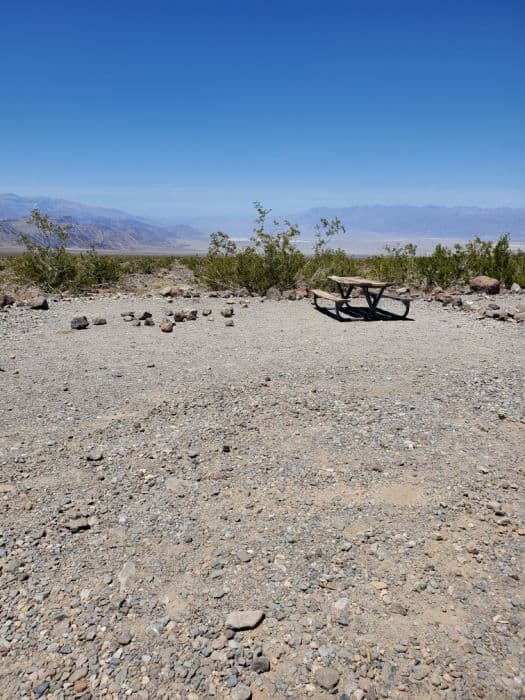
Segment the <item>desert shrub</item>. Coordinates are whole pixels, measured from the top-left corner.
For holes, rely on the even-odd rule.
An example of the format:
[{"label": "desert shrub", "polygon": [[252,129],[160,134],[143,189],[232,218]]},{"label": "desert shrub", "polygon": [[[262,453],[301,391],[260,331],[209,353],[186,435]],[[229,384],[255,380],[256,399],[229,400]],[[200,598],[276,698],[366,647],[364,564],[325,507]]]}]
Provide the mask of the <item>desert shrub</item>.
[{"label": "desert shrub", "polygon": [[75,260],[77,268],[75,279],[71,281],[70,290],[81,291],[89,290],[91,287],[102,284],[112,284],[118,282],[124,271],[121,261],[114,257],[101,255],[97,253],[93,246],[87,253],[81,253]]},{"label": "desert shrub", "polygon": [[18,277],[24,282],[37,285],[45,291],[61,291],[65,289],[75,280],[77,269],[74,256],[66,250],[66,243],[69,237],[69,227],[60,225],[50,220],[48,216],[40,213],[37,208],[31,212],[31,217],[28,223],[33,224],[37,230],[37,240],[33,240],[30,236],[23,234],[19,237],[19,242],[25,246],[26,252],[14,259],[13,267]]},{"label": "desert shrub", "polygon": [[273,220],[272,230],[267,231],[267,218],[271,210],[264,209],[260,203],[255,202],[257,217],[250,246],[240,250],[227,234],[219,231],[211,235],[207,256],[185,260],[199,279],[213,289],[220,289],[245,287],[255,293],[264,293],[271,287],[286,289],[295,286],[305,262],[305,257],[298,249],[294,242],[299,233],[299,229],[288,221]]},{"label": "desert shrub", "polygon": [[147,274],[154,274],[161,270],[170,270],[172,267],[175,260],[175,256],[129,256],[120,258],[121,267],[125,264],[126,271],[130,273]]},{"label": "desert shrub", "polygon": [[297,247],[296,240],[300,233],[299,228],[288,220],[283,221],[276,219],[269,225],[267,220],[271,210],[264,208],[259,202],[255,202],[256,219],[250,245],[240,251],[227,234],[220,232],[212,233],[207,255],[201,258],[187,258],[183,260],[193,270],[199,280],[214,289],[239,288],[244,287],[254,293],[264,294],[271,286],[283,290],[293,288],[299,283],[314,284],[327,284],[326,276],[330,274],[352,274],[356,265],[343,251],[326,248],[326,243],[332,236],[345,230],[338,218],[331,221],[323,218],[317,226],[315,254],[313,258],[307,258]]}]

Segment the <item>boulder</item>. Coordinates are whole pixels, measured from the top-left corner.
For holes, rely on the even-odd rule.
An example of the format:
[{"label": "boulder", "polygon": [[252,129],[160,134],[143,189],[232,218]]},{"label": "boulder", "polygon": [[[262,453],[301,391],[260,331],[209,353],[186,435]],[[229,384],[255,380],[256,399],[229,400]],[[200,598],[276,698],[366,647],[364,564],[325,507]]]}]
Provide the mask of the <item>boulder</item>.
[{"label": "boulder", "polygon": [[15,299],[11,296],[7,294],[0,294],[0,307],[12,306],[15,302]]},{"label": "boulder", "polygon": [[181,292],[180,288],[175,286],[165,286],[159,290],[159,294],[164,297],[173,297],[178,296],[182,293]]},{"label": "boulder", "polygon": [[270,287],[266,292],[265,297],[269,300],[273,300],[277,301],[281,300],[282,296],[280,290],[275,287]]},{"label": "boulder", "polygon": [[49,308],[48,301],[46,297],[40,296],[36,297],[30,301],[30,305],[31,309],[38,310],[48,310]]},{"label": "boulder", "polygon": [[483,275],[471,278],[469,285],[471,290],[478,292],[481,292],[489,294],[497,294],[500,290],[500,284],[499,280]]},{"label": "boulder", "polygon": [[74,317],[71,321],[71,329],[76,330],[80,330],[85,329],[89,327],[89,323],[88,319],[84,316],[80,316],[78,317]]}]

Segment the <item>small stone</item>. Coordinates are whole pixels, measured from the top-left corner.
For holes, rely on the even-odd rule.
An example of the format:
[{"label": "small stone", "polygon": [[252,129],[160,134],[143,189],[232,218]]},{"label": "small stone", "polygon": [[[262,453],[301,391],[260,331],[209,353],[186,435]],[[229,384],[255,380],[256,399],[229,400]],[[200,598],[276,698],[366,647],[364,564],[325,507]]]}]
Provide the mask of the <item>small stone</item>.
[{"label": "small stone", "polygon": [[84,678],[76,681],[75,682],[73,687],[75,693],[80,693],[84,692],[87,688],[88,684],[87,680]]},{"label": "small stone", "polygon": [[400,603],[398,602],[394,602],[390,607],[390,611],[395,614],[400,614],[398,615],[406,616],[408,611],[407,608]]},{"label": "small stone", "polygon": [[102,460],[104,455],[103,454],[102,450],[98,447],[96,447],[91,450],[87,455],[86,459],[89,461],[95,462],[100,461]]},{"label": "small stone", "polygon": [[228,318],[234,315],[234,310],[232,306],[224,308],[220,312],[223,317]]},{"label": "small stone", "polygon": [[163,322],[160,326],[161,331],[166,333],[170,333],[173,331],[174,323],[170,321],[165,321],[167,322]]},{"label": "small stone", "polygon": [[251,666],[251,670],[257,673],[264,673],[270,671],[270,663],[269,659],[264,656],[259,656],[254,658]]},{"label": "small stone", "polygon": [[388,586],[385,582],[377,581],[373,581],[371,585],[375,590],[379,591],[384,590],[388,588]]},{"label": "small stone", "polygon": [[141,321],[143,321],[147,319],[152,317],[152,315],[150,312],[146,311],[144,312],[137,318]]},{"label": "small stone", "polygon": [[238,684],[234,689],[231,694],[232,700],[250,700],[252,697],[252,693],[251,689],[247,686],[242,684]]},{"label": "small stone", "polygon": [[92,323],[94,326],[105,325],[107,324],[107,320],[105,318],[101,317],[95,317],[94,319],[93,317]]},{"label": "small stone", "polygon": [[233,327],[235,325],[233,320],[229,320],[225,322],[225,326],[228,327]]},{"label": "small stone", "polygon": [[415,666],[412,672],[414,679],[418,681],[422,680],[428,676],[431,670],[430,667],[425,664],[422,664]]},{"label": "small stone", "polygon": [[322,688],[329,691],[334,689],[338,685],[339,679],[339,674],[336,670],[329,668],[321,668],[316,671],[315,676],[316,683]]},{"label": "small stone", "polygon": [[277,301],[281,299],[282,297],[280,290],[275,287],[270,287],[266,292],[265,297],[269,300],[273,300]]},{"label": "small stone", "polygon": [[129,631],[125,630],[120,635],[117,640],[119,644],[123,646],[127,646],[132,640],[132,635]]},{"label": "small stone", "polygon": [[50,685],[47,681],[44,681],[37,686],[33,688],[33,692],[36,698],[39,698],[46,694],[49,689]]},{"label": "small stone", "polygon": [[83,517],[79,517],[77,518],[73,518],[66,522],[66,527],[72,534],[76,533],[90,529],[90,525],[87,519]]},{"label": "small stone", "polygon": [[89,323],[88,319],[84,316],[80,316],[78,317],[74,317],[71,321],[71,329],[76,330],[80,330],[88,328],[89,324]]},{"label": "small stone", "polygon": [[148,317],[144,320],[144,326],[149,326],[147,327],[155,326],[155,323],[153,319],[154,318]]},{"label": "small stone", "polygon": [[40,296],[36,297],[30,301],[30,308],[34,310],[48,310],[49,308],[48,301],[46,297]]},{"label": "small stone", "polygon": [[245,611],[236,611],[232,612],[226,617],[225,627],[235,630],[239,630],[252,629],[258,626],[264,618],[264,612],[261,610],[249,610]]}]

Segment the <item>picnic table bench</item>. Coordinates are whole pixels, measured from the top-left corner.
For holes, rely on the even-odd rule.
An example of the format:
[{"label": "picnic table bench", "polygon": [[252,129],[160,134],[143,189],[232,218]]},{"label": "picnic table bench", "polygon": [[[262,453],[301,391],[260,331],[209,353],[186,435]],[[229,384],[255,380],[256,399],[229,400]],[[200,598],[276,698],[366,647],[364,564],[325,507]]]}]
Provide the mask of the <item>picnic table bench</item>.
[{"label": "picnic table bench", "polygon": [[[405,319],[409,312],[411,298],[389,294],[385,291],[394,284],[358,277],[347,277],[332,276],[328,278],[336,283],[339,291],[339,295],[317,289],[311,290],[316,308],[326,311],[324,307],[319,306],[318,299],[322,299],[333,302],[335,306],[335,312],[338,319],[342,320],[340,315],[342,306],[349,315],[358,316],[367,320],[383,320],[387,318]],[[390,299],[400,303],[405,308],[400,314],[379,307],[379,302],[383,299]],[[367,307],[357,307],[350,304],[351,295],[353,288],[358,288],[363,292]]]}]

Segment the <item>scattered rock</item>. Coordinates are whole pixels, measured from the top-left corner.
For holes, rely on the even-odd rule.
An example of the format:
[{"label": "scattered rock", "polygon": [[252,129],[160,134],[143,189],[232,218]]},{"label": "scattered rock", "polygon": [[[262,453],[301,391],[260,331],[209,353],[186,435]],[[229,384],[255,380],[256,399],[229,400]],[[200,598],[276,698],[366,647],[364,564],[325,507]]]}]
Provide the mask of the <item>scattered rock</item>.
[{"label": "scattered rock", "polygon": [[282,296],[280,290],[274,287],[270,287],[266,292],[265,296],[267,300],[277,301],[281,300]]},{"label": "scattered rock", "polygon": [[221,314],[222,316],[227,318],[233,316],[234,312],[234,311],[233,307],[229,306],[230,307],[226,307],[221,310]]},{"label": "scattered rock", "polygon": [[260,610],[247,610],[243,611],[236,611],[229,613],[225,622],[225,626],[233,630],[242,630],[253,629],[259,625],[264,618],[264,611]]},{"label": "scattered rock", "polygon": [[105,318],[101,317],[94,317],[92,321],[92,325],[97,326],[101,325],[105,325],[107,324],[107,320]]},{"label": "scattered rock", "polygon": [[232,691],[231,698],[232,696],[232,700],[250,700],[252,697],[252,693],[251,689],[247,686],[242,684],[238,684]]},{"label": "scattered rock", "polygon": [[173,331],[174,323],[170,321],[166,321],[160,324],[160,329],[161,331],[166,333],[170,333]]},{"label": "scattered rock", "polygon": [[316,682],[319,686],[325,690],[330,691],[337,687],[339,680],[339,673],[335,669],[329,668],[319,668],[315,674],[315,678]]},{"label": "scattered rock", "polygon": [[251,670],[257,673],[264,673],[270,671],[270,661],[264,656],[258,656],[253,659],[251,667]]},{"label": "scattered rock", "polygon": [[71,329],[76,330],[80,330],[85,329],[89,327],[89,322],[86,316],[80,316],[74,317],[71,321]]},{"label": "scattered rock", "polygon": [[90,525],[88,519],[84,517],[77,517],[71,519],[66,522],[66,528],[72,533],[76,533],[90,529]]},{"label": "scattered rock", "polygon": [[499,280],[483,275],[471,278],[469,285],[471,290],[488,294],[497,294],[500,290],[500,284]]},{"label": "scattered rock", "polygon": [[104,455],[100,447],[95,447],[88,453],[86,457],[88,461],[96,462],[102,460]]},{"label": "scattered rock", "polygon": [[36,297],[29,302],[31,309],[38,310],[48,310],[49,308],[48,301],[46,297],[40,296]]}]

